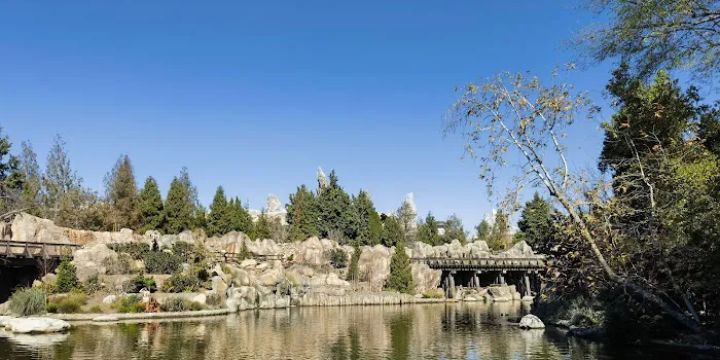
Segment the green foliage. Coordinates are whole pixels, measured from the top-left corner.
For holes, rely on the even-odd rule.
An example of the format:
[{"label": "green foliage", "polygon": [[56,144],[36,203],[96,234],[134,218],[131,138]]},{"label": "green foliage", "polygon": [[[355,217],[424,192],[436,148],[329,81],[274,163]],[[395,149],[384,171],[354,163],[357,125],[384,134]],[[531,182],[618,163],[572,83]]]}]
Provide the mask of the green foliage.
[{"label": "green foliage", "polygon": [[163,284],[163,291],[171,293],[192,292],[196,291],[199,287],[200,283],[199,279],[195,276],[187,274],[180,272],[176,272],[169,277]]},{"label": "green foliage", "polygon": [[445,221],[445,232],[442,238],[442,242],[447,243],[451,242],[453,240],[457,239],[464,245],[467,241],[467,234],[464,229],[463,224],[461,220],[457,215],[453,214]]},{"label": "green foliage", "polygon": [[350,197],[339,184],[337,176],[334,170],[329,174],[329,183],[327,187],[318,189],[317,203],[318,215],[318,229],[320,236],[336,240],[342,244],[346,243],[348,238],[351,238],[354,234],[352,224],[352,205]]},{"label": "green foliage", "polygon": [[68,258],[64,258],[56,270],[57,277],[56,280],[56,291],[61,293],[65,293],[69,292],[74,289],[78,288],[80,284],[76,274],[77,270],[74,264],[72,264]]},{"label": "green foliage", "polygon": [[476,227],[476,239],[479,241],[487,241],[490,235],[492,229],[488,221],[483,219]]},{"label": "green foliage", "polygon": [[161,304],[161,309],[166,312],[173,312],[196,311],[203,310],[204,308],[202,304],[180,297],[172,297],[167,299]]},{"label": "green foliage", "polygon": [[508,215],[501,211],[498,211],[495,216],[494,222],[487,240],[488,247],[492,250],[504,250],[508,248],[512,240],[509,230]]},{"label": "green foliage", "polygon": [[123,291],[130,293],[138,293],[144,288],[151,292],[157,291],[157,285],[155,281],[152,277],[148,277],[143,274],[139,274],[123,284]]},{"label": "green foliage", "polygon": [[398,242],[403,240],[405,236],[404,235],[403,229],[397,217],[391,215],[386,217],[382,222],[383,228],[381,236],[381,241],[383,245],[387,247],[391,247],[395,246]]},{"label": "green foliage", "polygon": [[220,185],[216,191],[213,201],[210,207],[210,211],[208,215],[207,226],[207,231],[209,236],[221,235],[230,232],[232,228],[231,212],[223,189]]},{"label": "green foliage", "polygon": [[552,210],[551,205],[536,192],[532,200],[528,201],[522,211],[520,220],[518,222],[518,227],[523,235],[522,239],[532,246],[541,242],[548,238],[551,234],[553,226],[553,219],[551,215]]},{"label": "green foliage", "polygon": [[206,257],[206,251],[202,244],[194,244],[182,241],[178,241],[172,244],[172,253],[178,256],[185,262],[190,264],[204,261]]},{"label": "green foliage", "polygon": [[336,248],[328,251],[324,256],[330,261],[331,265],[335,268],[344,268],[348,265],[347,253],[341,248]]},{"label": "green foliage", "polygon": [[411,268],[411,261],[405,250],[404,240],[398,243],[398,244],[390,260],[390,273],[386,283],[386,288],[394,290],[403,293],[412,293],[414,290],[414,285]]},{"label": "green foliage", "polygon": [[182,269],[183,258],[181,256],[165,251],[152,251],[147,253],[146,253],[143,259],[145,264],[145,268],[148,273],[155,274],[171,274]]},{"label": "green foliage", "polygon": [[270,239],[272,236],[271,220],[265,212],[264,212],[259,215],[257,222],[254,225],[254,230],[252,234],[252,238],[257,239]]},{"label": "green foliage", "polygon": [[23,183],[25,179],[24,175],[19,170],[20,161],[15,155],[10,155],[10,151],[12,144],[7,136],[2,136],[0,132],[0,211],[4,212],[13,210],[18,204],[23,187]]},{"label": "green foliage", "polygon": [[103,261],[103,266],[105,267],[107,275],[116,275],[129,274],[133,273],[135,260],[129,254],[125,253],[119,253],[117,258],[106,257]]},{"label": "green foliage", "polygon": [[201,215],[198,209],[197,192],[190,181],[187,169],[184,168],[179,176],[174,178],[169,189],[164,206],[165,216],[165,233],[172,234],[176,234],[186,230],[191,230],[194,226],[203,221],[200,219]]},{"label": "green foliage", "polygon": [[142,302],[140,297],[134,294],[132,295],[123,296],[118,299],[112,304],[112,308],[116,309],[117,312],[122,313],[143,313],[145,310],[145,306]]},{"label": "green foliage", "polygon": [[104,284],[102,284],[99,278],[99,274],[92,274],[83,285],[83,290],[88,294],[93,294],[98,292],[104,289]]},{"label": "green foliage", "polygon": [[110,249],[118,253],[125,253],[131,256],[135,260],[141,260],[152,250],[150,245],[146,243],[142,242],[127,242],[125,243],[113,243],[107,245]]},{"label": "green foliage", "polygon": [[239,251],[237,255],[238,262],[239,261],[241,261],[252,258],[252,253],[249,251],[246,243],[244,239],[243,241],[242,239]]},{"label": "green foliage", "polygon": [[439,231],[438,224],[434,216],[429,212],[424,221],[418,227],[417,236],[417,240],[433,246],[440,245],[442,241]]},{"label": "green foliage", "polygon": [[156,180],[152,177],[148,177],[145,181],[144,185],[139,194],[136,208],[138,232],[142,234],[149,230],[155,230],[162,231],[165,224],[165,216],[162,198]]},{"label": "green foliage", "polygon": [[82,180],[71,167],[70,161],[67,153],[65,149],[65,143],[60,136],[56,136],[47,158],[46,169],[42,178],[45,191],[45,196],[44,201],[47,212],[47,216],[57,224],[63,226],[76,226],[82,222],[79,216],[79,209],[83,208],[87,201],[87,193],[82,187]]},{"label": "green foliage", "polygon": [[230,229],[233,231],[237,231],[242,232],[246,234],[251,234],[253,230],[253,223],[252,218],[248,211],[242,205],[241,201],[236,197],[235,199],[231,199],[228,204],[228,211],[230,219]]},{"label": "green foliage", "polygon": [[360,277],[359,265],[359,261],[362,251],[357,241],[353,245],[353,252],[351,256],[350,262],[347,273],[346,280],[355,282],[359,281]]},{"label": "green foliage", "polygon": [[352,197],[352,219],[351,224],[352,228],[349,234],[351,238],[358,240],[364,245],[372,246],[380,243],[382,234],[382,226],[380,218],[369,195],[366,191],[361,190],[357,197]]},{"label": "green foliage", "polygon": [[81,312],[82,306],[86,305],[87,301],[87,295],[78,291],[74,291],[66,295],[58,296],[57,295],[50,298],[48,304],[48,312],[55,313],[61,313],[65,314],[76,313]]},{"label": "green foliage", "polygon": [[136,223],[137,187],[131,162],[127,155],[123,155],[118,160],[112,170],[106,175],[105,180],[106,196],[107,200],[112,207],[112,217],[109,222],[113,224],[113,229],[128,228],[135,228]]},{"label": "green foliage", "polygon": [[45,210],[42,205],[43,198],[42,175],[37,160],[37,156],[33,149],[31,143],[22,141],[21,146],[21,152],[18,158],[19,162],[18,166],[18,170],[23,179],[22,190],[20,197],[20,203],[16,208],[26,209],[30,213],[36,216],[42,217]]},{"label": "green foliage", "polygon": [[9,300],[9,308],[11,312],[20,316],[26,316],[37,315],[45,313],[47,308],[47,296],[44,290],[39,288],[18,288],[11,296]]},{"label": "green foliage", "polygon": [[396,212],[397,219],[401,227],[403,236],[405,241],[411,242],[416,240],[415,236],[418,235],[413,232],[412,226],[416,223],[416,213],[411,203],[406,199],[399,208]]},{"label": "green foliage", "polygon": [[445,297],[445,295],[441,289],[429,289],[422,293],[422,297],[424,298],[435,299],[440,299]]},{"label": "green foliage", "polygon": [[304,184],[297,188],[295,195],[290,193],[289,202],[287,206],[287,220],[290,227],[289,239],[292,241],[303,241],[310,237],[319,235],[318,228],[318,207],[316,199],[314,195]]}]

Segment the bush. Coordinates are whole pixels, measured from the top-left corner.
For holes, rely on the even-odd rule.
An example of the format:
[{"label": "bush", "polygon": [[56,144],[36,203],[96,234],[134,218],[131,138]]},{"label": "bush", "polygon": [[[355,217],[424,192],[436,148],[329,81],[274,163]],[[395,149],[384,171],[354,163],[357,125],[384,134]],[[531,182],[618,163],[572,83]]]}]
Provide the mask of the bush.
[{"label": "bush", "polygon": [[206,304],[210,306],[216,307],[222,305],[223,301],[223,296],[220,294],[213,292],[207,294],[206,300]]},{"label": "bush", "polygon": [[115,275],[130,274],[134,272],[134,260],[130,254],[124,253],[120,253],[117,258],[113,258],[109,257],[103,260],[103,265],[106,269],[106,273],[109,275]]},{"label": "bush", "polygon": [[173,297],[165,300],[161,306],[161,310],[168,312],[196,311],[204,309],[203,305],[199,303],[179,297]]},{"label": "bush", "polygon": [[76,273],[76,268],[74,264],[72,264],[68,258],[64,258],[61,262],[56,271],[57,276],[56,281],[56,291],[62,293],[66,293],[71,291],[79,286],[79,282]]},{"label": "bush", "polygon": [[205,251],[201,245],[193,244],[186,242],[179,241],[172,245],[172,253],[182,258],[185,262],[190,263],[197,263],[203,261],[206,257]]},{"label": "bush", "polygon": [[443,298],[444,294],[442,290],[440,289],[431,289],[422,293],[422,297],[425,298],[434,299]]},{"label": "bush", "polygon": [[199,287],[200,284],[198,278],[184,273],[177,272],[172,275],[164,282],[163,287],[163,291],[173,293],[187,292],[191,292],[196,291]]},{"label": "bush", "polygon": [[47,296],[44,290],[39,288],[19,288],[11,295],[9,302],[9,307],[12,312],[20,316],[25,316],[41,314],[45,313],[47,310]]},{"label": "bush", "polygon": [[138,296],[134,295],[130,295],[128,296],[122,297],[113,303],[112,307],[121,313],[141,313],[145,311],[145,307],[141,300]]},{"label": "bush", "polygon": [[183,259],[179,256],[168,252],[160,251],[151,251],[146,254],[144,258],[146,272],[156,274],[171,274],[178,271],[182,268]]},{"label": "bush", "polygon": [[149,244],[140,242],[128,242],[126,243],[121,243],[109,244],[108,247],[112,250],[119,253],[124,253],[128,254],[135,260],[142,260],[147,253],[151,252],[151,248]]},{"label": "bush", "polygon": [[326,253],[326,257],[327,257],[334,268],[342,268],[347,267],[347,254],[344,250],[340,248],[335,249],[331,250]]},{"label": "bush", "polygon": [[48,304],[48,312],[67,313],[76,313],[81,312],[81,308],[85,305],[87,301],[87,296],[83,293],[78,291],[74,291],[66,296],[56,296],[55,298],[51,298]]},{"label": "bush", "polygon": [[151,293],[157,291],[157,286],[155,280],[151,277],[147,277],[142,274],[137,275],[137,276],[123,284],[123,290],[128,293],[139,293],[143,288],[147,288]]},{"label": "bush", "polygon": [[94,275],[90,276],[84,285],[83,288],[87,294],[93,294],[99,291],[103,290],[104,286],[100,281],[98,274],[92,274]]}]

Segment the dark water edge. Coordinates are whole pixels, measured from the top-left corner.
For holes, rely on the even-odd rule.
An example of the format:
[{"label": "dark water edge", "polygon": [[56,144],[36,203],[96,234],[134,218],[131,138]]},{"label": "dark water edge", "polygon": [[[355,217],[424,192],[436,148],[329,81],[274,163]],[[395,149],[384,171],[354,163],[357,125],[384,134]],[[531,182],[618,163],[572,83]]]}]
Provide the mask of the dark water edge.
[{"label": "dark water edge", "polygon": [[158,322],[93,325],[79,325],[66,334],[42,335],[0,335],[0,359],[259,359],[536,359],[710,359],[715,357],[660,347],[620,347],[602,343],[566,337],[563,331],[553,328],[528,331],[519,329],[509,323],[529,311],[516,304],[479,304],[438,304],[395,306],[300,308],[243,312],[226,317]]}]

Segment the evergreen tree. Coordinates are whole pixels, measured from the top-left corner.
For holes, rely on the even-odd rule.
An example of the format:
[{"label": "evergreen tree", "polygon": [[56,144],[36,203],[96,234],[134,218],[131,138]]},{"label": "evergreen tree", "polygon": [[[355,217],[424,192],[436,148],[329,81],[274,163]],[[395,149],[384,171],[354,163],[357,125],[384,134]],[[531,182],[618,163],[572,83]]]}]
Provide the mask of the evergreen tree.
[{"label": "evergreen tree", "polygon": [[64,258],[61,262],[56,271],[57,276],[56,281],[56,290],[61,293],[66,293],[78,287],[79,283],[76,273],[77,271],[75,265],[71,263],[68,258]]},{"label": "evergreen tree", "polygon": [[253,256],[252,255],[248,248],[245,240],[241,240],[241,244],[240,247],[239,252],[237,255],[237,260],[240,261],[244,260],[249,259]]},{"label": "evergreen tree", "polygon": [[411,261],[405,250],[404,241],[400,241],[395,249],[390,261],[390,273],[386,283],[387,288],[403,293],[412,293],[414,290],[414,285],[411,267]]},{"label": "evergreen tree", "polygon": [[354,241],[353,246],[353,253],[351,257],[350,264],[349,263],[346,279],[348,281],[358,282],[360,277],[359,268],[359,261],[361,254],[362,250],[361,249],[358,241]]},{"label": "evergreen tree", "polygon": [[242,232],[246,234],[251,234],[253,231],[253,223],[252,218],[248,211],[244,208],[240,200],[237,197],[229,202],[228,207],[230,215],[230,227],[232,231],[237,231]]},{"label": "evergreen tree", "polygon": [[289,196],[289,202],[286,207],[287,211],[287,220],[290,227],[289,239],[293,241],[303,241],[310,237],[319,235],[318,228],[318,210],[315,196],[304,184],[297,188],[296,193]]},{"label": "evergreen tree", "polygon": [[163,230],[165,215],[163,206],[163,202],[156,180],[152,177],[148,177],[145,181],[144,185],[139,194],[136,210],[137,214],[137,224],[139,233],[144,233],[149,230]]},{"label": "evergreen tree", "polygon": [[165,219],[165,233],[170,234],[175,234],[191,229],[194,222],[195,209],[195,205],[191,200],[191,195],[186,183],[180,178],[176,177],[172,180],[164,205]]},{"label": "evergreen tree", "polygon": [[2,136],[0,132],[0,211],[4,212],[14,210],[19,205],[20,201],[24,178],[22,174],[19,170],[19,161],[17,157],[10,154],[12,144],[7,136]]},{"label": "evergreen tree", "polygon": [[487,220],[483,219],[476,227],[476,231],[477,235],[476,240],[481,241],[488,241],[491,230],[491,227]]},{"label": "evergreen tree", "polygon": [[457,215],[453,214],[446,220],[445,225],[445,232],[442,238],[442,242],[448,243],[456,239],[460,241],[464,245],[467,241],[467,235],[464,229],[463,224],[461,220]]},{"label": "evergreen tree", "polygon": [[264,212],[259,215],[257,222],[254,224],[253,238],[258,239],[270,239],[272,236],[272,231],[270,221],[271,221],[265,212]]},{"label": "evergreen tree", "polygon": [[441,239],[439,232],[438,224],[434,216],[429,212],[424,221],[418,228],[417,240],[434,246],[436,245],[440,245]]},{"label": "evergreen tree", "polygon": [[319,189],[319,194],[317,199],[318,207],[318,230],[321,236],[337,240],[341,243],[345,243],[346,239],[353,235],[352,222],[352,210],[350,197],[339,184],[337,176],[334,170],[329,174],[329,185],[325,188]]},{"label": "evergreen tree", "polygon": [[49,218],[59,225],[64,226],[76,227],[83,222],[79,217],[79,209],[87,208],[86,204],[94,199],[94,194],[92,194],[82,188],[82,180],[72,169],[68,155],[65,149],[65,143],[62,138],[58,134],[55,138],[48,156],[43,184],[45,189],[45,202]]},{"label": "evergreen tree", "polygon": [[28,142],[21,142],[21,153],[19,157],[19,164],[18,171],[22,174],[23,180],[22,192],[20,201],[21,203],[20,208],[27,209],[29,213],[38,216],[43,216],[42,195],[42,175],[37,160],[37,156],[33,149],[32,145]]},{"label": "evergreen tree", "polygon": [[416,226],[416,218],[417,214],[414,205],[406,198],[396,213],[398,221],[402,228],[403,233],[406,241],[410,242],[416,240],[417,232],[419,230]]},{"label": "evergreen tree", "polygon": [[490,233],[487,242],[490,249],[495,250],[504,250],[508,248],[512,239],[509,233],[509,226],[508,217],[503,211],[498,211],[495,216],[494,222]]},{"label": "evergreen tree", "polygon": [[353,232],[354,238],[360,241],[364,245],[372,246],[380,243],[382,232],[382,226],[380,218],[368,193],[361,190],[357,197],[353,197],[352,203],[353,209]]},{"label": "evergreen tree", "polygon": [[210,211],[208,215],[207,226],[207,231],[209,236],[221,235],[230,232],[232,229],[232,209],[228,203],[222,186],[219,186],[216,191],[213,201],[210,207]]},{"label": "evergreen tree", "polygon": [[536,192],[531,200],[527,202],[521,214],[521,218],[518,222],[518,228],[523,235],[521,240],[528,242],[531,246],[541,241],[548,236],[552,228],[553,222],[550,204],[546,201]]},{"label": "evergreen tree", "polygon": [[396,244],[404,239],[403,229],[397,217],[393,216],[388,216],[382,221],[383,225],[381,240],[383,245],[387,247],[391,247],[396,246]]},{"label": "evergreen tree", "polygon": [[113,215],[109,222],[114,225],[114,231],[124,227],[131,228],[136,228],[135,220],[137,197],[137,188],[132,165],[128,156],[123,154],[117,161],[114,167],[105,177],[106,197],[113,210]]}]

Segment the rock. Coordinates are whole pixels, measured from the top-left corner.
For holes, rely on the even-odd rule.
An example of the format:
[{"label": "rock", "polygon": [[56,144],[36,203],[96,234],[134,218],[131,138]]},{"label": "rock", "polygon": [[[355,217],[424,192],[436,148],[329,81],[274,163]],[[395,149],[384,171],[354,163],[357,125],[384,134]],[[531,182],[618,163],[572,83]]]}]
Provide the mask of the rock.
[{"label": "rock", "polygon": [[246,259],[239,263],[240,268],[246,269],[249,268],[255,268],[257,265],[257,261],[253,259]]},{"label": "rock", "polygon": [[294,262],[297,264],[312,266],[321,266],[327,263],[327,259],[325,258],[323,245],[317,237],[312,237],[298,244],[295,251]]},{"label": "rock", "polygon": [[334,273],[330,273],[327,277],[325,281],[327,286],[345,287],[349,287],[350,283],[346,281],[339,278],[337,274]]},{"label": "rock", "polygon": [[273,267],[263,272],[257,279],[257,283],[262,286],[273,287],[284,280],[284,270],[281,268]]},{"label": "rock", "polygon": [[534,301],[534,297],[533,296],[525,295],[527,296],[523,296],[521,299],[522,302],[532,302]]},{"label": "rock", "polygon": [[48,273],[41,278],[42,283],[47,284],[55,284],[57,276],[56,274],[52,273]]},{"label": "rock", "polygon": [[513,293],[510,287],[506,286],[492,286],[488,288],[488,292],[494,302],[503,302],[512,301],[513,297]]},{"label": "rock", "polygon": [[502,253],[509,257],[531,257],[535,256],[533,249],[524,241],[521,241],[517,243],[514,246]]},{"label": "rock", "polygon": [[519,327],[522,329],[543,329],[546,327],[543,323],[538,317],[534,315],[529,314],[522,317],[519,323]]},{"label": "rock", "polygon": [[83,282],[93,275],[98,274],[106,274],[107,270],[104,266],[106,259],[116,260],[118,256],[116,252],[110,249],[105,244],[100,243],[85,247],[74,252],[72,263],[76,266],[78,279]]},{"label": "rock", "polygon": [[412,263],[411,266],[412,273],[415,286],[415,292],[421,294],[426,291],[438,288],[440,284],[441,270],[432,270],[427,264],[423,263]]},{"label": "rock", "polygon": [[228,289],[228,285],[227,284],[223,279],[222,277],[218,276],[214,276],[211,278],[212,290],[215,292],[219,294],[225,294],[226,290]]},{"label": "rock", "polygon": [[115,295],[109,295],[105,297],[104,297],[102,301],[102,303],[106,305],[110,305],[117,301],[117,296]]},{"label": "rock", "polygon": [[373,247],[362,247],[362,252],[358,264],[359,272],[367,277],[367,280],[372,290],[378,291],[382,289],[389,274],[389,269],[391,250],[381,245],[377,245]]},{"label": "rock", "polygon": [[259,271],[263,271],[269,268],[270,266],[270,264],[266,262],[265,262],[258,264],[255,269],[255,270]]},{"label": "rock", "polygon": [[203,293],[199,293],[201,294],[198,294],[193,297],[192,297],[191,301],[202,304],[202,305],[206,305],[207,300],[207,296]]},{"label": "rock", "polygon": [[57,319],[41,317],[26,317],[22,318],[17,318],[5,319],[4,324],[6,330],[16,333],[48,333],[59,332],[67,330],[71,327],[69,323],[65,321]]},{"label": "rock", "polygon": [[119,321],[119,318],[117,316],[110,314],[106,314],[108,315],[103,315],[96,317],[91,320],[94,322],[114,322]]}]

